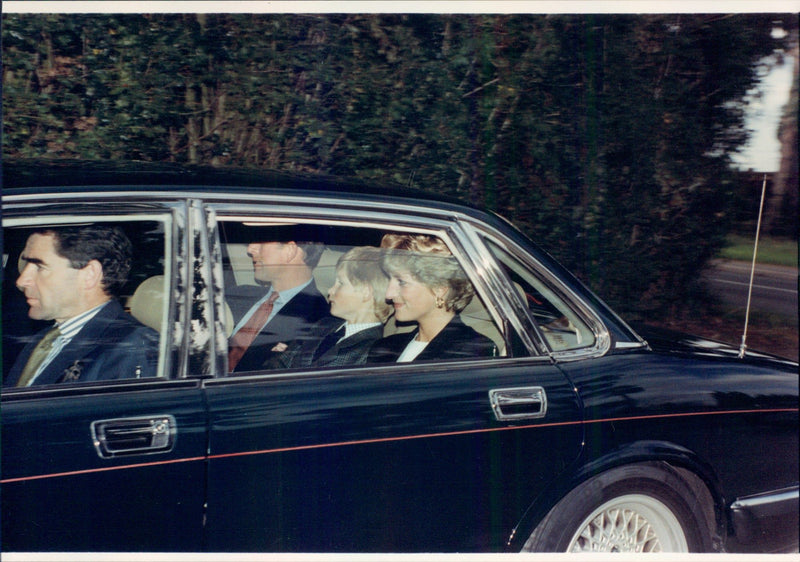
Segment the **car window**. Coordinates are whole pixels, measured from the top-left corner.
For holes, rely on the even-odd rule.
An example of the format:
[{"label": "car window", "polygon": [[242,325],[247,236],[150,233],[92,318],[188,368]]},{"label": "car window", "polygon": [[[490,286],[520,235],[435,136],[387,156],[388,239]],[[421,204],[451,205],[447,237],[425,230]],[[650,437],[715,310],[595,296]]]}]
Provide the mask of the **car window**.
[{"label": "car window", "polygon": [[[226,301],[229,314],[229,371],[240,372],[293,368],[353,366],[401,360],[381,351],[385,345],[407,347],[408,341],[418,338],[427,324],[425,305],[435,313],[453,312],[446,324],[450,333],[469,338],[475,335],[474,347],[467,345],[459,352],[454,344],[444,354],[436,351],[446,335],[423,342],[425,350],[402,360],[443,360],[495,357],[505,354],[505,342],[502,333],[490,316],[467,273],[450,248],[445,235],[401,229],[336,225],[218,218]],[[390,246],[411,239],[430,245],[417,250]],[[311,256],[309,262],[297,261],[285,264],[297,254]],[[256,320],[258,308],[263,305],[267,319]],[[448,286],[438,298],[430,288]],[[389,269],[388,255],[395,256],[394,271]],[[413,295],[406,285],[415,283],[419,293]],[[273,291],[280,294],[272,304],[267,304]],[[360,338],[370,341],[356,347],[354,342]],[[254,330],[250,342],[244,336],[247,330]],[[404,258],[418,255],[411,266]],[[415,271],[397,271],[407,266]]]},{"label": "car window", "polygon": [[487,245],[516,289],[517,293],[543,334],[552,351],[562,351],[579,349],[594,346],[596,337],[593,332],[556,289],[535,275],[532,270],[499,244],[491,239],[486,239]]},{"label": "car window", "polygon": [[[53,327],[55,316],[64,316],[65,333],[59,335],[64,341],[56,340],[34,378],[37,385],[67,382],[80,382],[164,375],[168,325],[171,242],[171,219],[169,215],[157,216],[71,217],[67,216],[5,219],[3,223],[2,349],[4,386],[26,386],[19,383],[9,383],[15,364],[32,355],[29,345],[33,346]],[[31,272],[44,266],[28,262],[26,252],[33,252],[34,261],[38,260],[36,252],[48,252],[52,246],[25,246],[35,240],[53,239],[54,231],[70,238],[67,244],[78,253],[80,246],[95,247],[104,239],[108,264],[103,266],[104,283],[115,279],[101,291],[110,299],[95,316],[85,304],[95,300],[78,300],[74,287],[50,272],[50,277]],[[130,241],[131,253],[129,267],[113,265],[125,260],[125,240]],[[70,265],[65,271],[70,275],[83,268]],[[57,368],[58,373],[45,377],[45,371]],[[87,311],[91,318],[84,322],[80,317]]]}]

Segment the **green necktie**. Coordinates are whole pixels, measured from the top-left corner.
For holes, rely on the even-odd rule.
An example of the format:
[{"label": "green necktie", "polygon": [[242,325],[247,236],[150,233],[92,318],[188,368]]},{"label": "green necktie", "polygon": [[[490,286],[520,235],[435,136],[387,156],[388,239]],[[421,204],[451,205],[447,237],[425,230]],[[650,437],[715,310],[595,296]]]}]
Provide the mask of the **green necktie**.
[{"label": "green necktie", "polygon": [[26,387],[35,375],[37,371],[52,349],[54,341],[60,334],[58,327],[53,327],[43,338],[34,349],[17,383],[16,387]]}]

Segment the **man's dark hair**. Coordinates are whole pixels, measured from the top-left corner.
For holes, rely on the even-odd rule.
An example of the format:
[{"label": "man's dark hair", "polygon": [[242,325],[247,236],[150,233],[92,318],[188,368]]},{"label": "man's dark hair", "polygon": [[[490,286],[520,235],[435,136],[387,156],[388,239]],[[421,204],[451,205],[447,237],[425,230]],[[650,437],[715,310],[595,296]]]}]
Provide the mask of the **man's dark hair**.
[{"label": "man's dark hair", "polygon": [[301,248],[304,253],[304,262],[308,267],[313,268],[317,266],[326,247],[324,243],[308,242],[296,242],[297,246]]},{"label": "man's dark hair", "polygon": [[326,247],[324,242],[326,230],[324,226],[299,224],[291,224],[293,225],[276,226],[270,226],[265,236],[263,232],[250,239],[254,240],[285,243],[289,242],[293,242],[304,251],[304,263],[311,268],[316,268]]},{"label": "man's dark hair", "polygon": [[54,239],[54,249],[59,256],[68,259],[72,268],[79,269],[84,267],[92,260],[96,260],[102,265],[104,291],[111,296],[118,296],[121,289],[126,284],[131,267],[132,259],[132,244],[122,230],[116,227],[100,225],[91,225],[76,227],[55,227],[39,230],[37,234],[52,235]]}]

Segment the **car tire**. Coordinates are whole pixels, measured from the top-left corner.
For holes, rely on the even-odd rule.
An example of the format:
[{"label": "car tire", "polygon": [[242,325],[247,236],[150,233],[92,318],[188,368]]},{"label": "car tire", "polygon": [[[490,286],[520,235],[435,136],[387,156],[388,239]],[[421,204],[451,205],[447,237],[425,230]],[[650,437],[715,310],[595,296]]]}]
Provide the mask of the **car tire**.
[{"label": "car tire", "polygon": [[655,463],[630,465],[616,468],[595,476],[580,484],[555,505],[536,528],[523,546],[524,552],[707,552],[712,550],[712,528],[708,519],[709,506],[702,504],[709,494],[697,493],[697,483],[688,481],[668,465]]}]

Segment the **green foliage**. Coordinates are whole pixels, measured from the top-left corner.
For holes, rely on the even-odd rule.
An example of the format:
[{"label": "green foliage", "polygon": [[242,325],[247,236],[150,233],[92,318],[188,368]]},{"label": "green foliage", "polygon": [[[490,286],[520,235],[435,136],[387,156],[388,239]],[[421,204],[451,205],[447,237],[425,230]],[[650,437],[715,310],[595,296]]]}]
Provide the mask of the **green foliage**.
[{"label": "green foliage", "polygon": [[450,194],[508,216],[616,306],[627,312],[661,312],[682,299],[703,265],[722,246],[731,215],[732,189],[728,157],[745,139],[741,99],[755,81],[754,62],[780,45],[770,34],[776,15],[525,16],[441,15],[180,15],[5,15],[3,23],[3,155],[150,160],[265,167],[347,175],[399,183]]},{"label": "green foliage", "polygon": [[[794,238],[779,238],[761,235],[759,239],[757,258],[757,264],[770,264],[796,268],[798,263],[798,240]],[[730,234],[726,239],[726,245],[719,254],[719,258],[733,260],[751,262],[753,257],[755,235],[748,237],[736,234]]]}]

